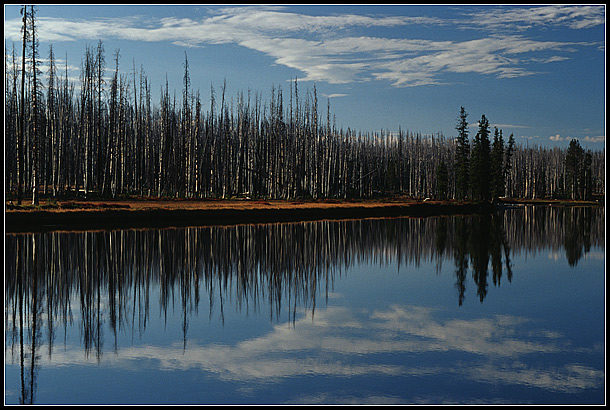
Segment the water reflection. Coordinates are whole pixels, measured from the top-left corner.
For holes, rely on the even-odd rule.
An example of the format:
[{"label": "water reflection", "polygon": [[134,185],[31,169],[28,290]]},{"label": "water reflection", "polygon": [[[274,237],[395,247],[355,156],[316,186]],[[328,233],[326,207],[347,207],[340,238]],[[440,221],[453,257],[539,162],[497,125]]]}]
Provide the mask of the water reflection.
[{"label": "water reflection", "polygon": [[[458,306],[463,304],[469,277],[473,281],[478,299],[483,303],[491,285],[496,286],[513,278],[511,259],[515,253],[563,249],[570,266],[575,266],[593,246],[604,246],[603,209],[522,207],[490,215],[413,219],[405,218],[152,230],[40,233],[28,235],[6,235],[5,298],[6,347],[20,366],[20,402],[26,404],[35,402],[36,376],[42,355],[62,354],[54,347],[74,322],[78,320],[85,357],[101,361],[108,339],[116,353],[120,332],[130,328],[144,334],[151,317],[150,307],[155,297],[165,322],[178,301],[182,315],[182,356],[173,355],[174,348],[145,347],[160,350],[152,353],[136,347],[126,348],[126,357],[148,355],[164,358],[174,366],[199,366],[216,371],[223,377],[266,377],[260,370],[267,368],[274,377],[315,370],[324,374],[345,374],[364,371],[386,374],[404,374],[407,369],[388,364],[364,365],[366,369],[336,367],[323,369],[320,363],[294,366],[288,359],[265,367],[253,362],[252,351],[261,352],[271,341],[259,339],[231,348],[204,346],[186,349],[190,320],[203,303],[223,320],[226,306],[234,306],[241,311],[257,311],[260,305],[270,306],[269,319],[276,320],[285,313],[296,328],[298,309],[309,310],[313,316],[319,299],[327,300],[335,280],[351,267],[361,263],[394,264],[407,271],[425,261],[454,263]],[[478,355],[491,350],[498,356],[551,348],[552,344],[532,345],[497,336],[515,330],[516,323],[507,323],[508,318],[470,323],[438,322],[429,311],[416,308],[396,307],[390,311],[376,313],[369,318],[349,319],[346,311],[327,309],[310,324],[300,323],[299,332],[333,331],[334,349],[370,352],[422,351],[423,347],[387,336],[393,332],[414,335],[425,340],[425,349],[446,349],[453,344],[467,346]],[[301,337],[296,333],[286,334],[277,327],[271,335],[274,345],[291,349],[312,348],[301,343],[320,341],[324,335]],[[379,330],[350,341],[345,335],[359,320],[363,328]],[[323,322],[334,318],[332,327],[324,327]],[[452,340],[438,338],[440,334],[453,336]],[[233,365],[220,364],[221,360],[229,360]]]}]

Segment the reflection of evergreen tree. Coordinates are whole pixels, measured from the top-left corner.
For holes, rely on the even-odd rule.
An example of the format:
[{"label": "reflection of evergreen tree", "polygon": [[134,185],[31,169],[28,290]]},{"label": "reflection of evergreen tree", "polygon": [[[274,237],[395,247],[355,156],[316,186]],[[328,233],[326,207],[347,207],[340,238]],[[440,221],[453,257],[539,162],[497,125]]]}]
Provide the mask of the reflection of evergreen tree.
[{"label": "reflection of evergreen tree", "polygon": [[468,240],[468,247],[472,269],[472,274],[474,281],[477,286],[477,294],[482,303],[487,294],[487,282],[488,268],[490,256],[489,244],[490,238],[490,215],[478,216],[472,219],[472,223]]},{"label": "reflection of evergreen tree", "polygon": [[570,266],[576,266],[581,257],[590,250],[591,244],[591,237],[592,213],[591,209],[586,207],[578,207],[574,208],[570,208],[566,215],[565,222],[565,230],[564,245],[567,259]]},{"label": "reflection of evergreen tree", "polygon": [[455,235],[453,240],[454,254],[453,253],[456,269],[456,287],[458,291],[458,304],[462,306],[465,295],[465,283],[469,266],[472,268],[472,276],[477,288],[477,294],[482,303],[488,293],[488,269],[491,261],[494,285],[499,286],[503,271],[503,259],[506,264],[507,276],[510,283],[512,276],[510,261],[510,248],[507,242],[503,219],[503,214],[497,214],[468,217],[459,217],[456,221]]},{"label": "reflection of evergreen tree", "polygon": [[499,286],[503,271],[502,264],[502,255],[505,259],[507,272],[507,277],[510,283],[512,278],[512,274],[510,262],[510,249],[506,237],[503,218],[503,213],[496,213],[491,216],[490,252],[493,277],[493,281],[494,285]]},{"label": "reflection of evergreen tree", "polygon": [[448,235],[447,230],[447,218],[440,218],[438,221],[436,230],[435,243],[436,254],[438,262],[437,271],[440,271],[442,261],[444,258],[445,251],[447,246]]},{"label": "reflection of evergreen tree", "polygon": [[456,287],[458,291],[458,304],[462,306],[465,296],[465,285],[468,266],[468,252],[467,247],[469,231],[466,219],[466,217],[457,217],[454,244],[454,257],[456,269]]}]

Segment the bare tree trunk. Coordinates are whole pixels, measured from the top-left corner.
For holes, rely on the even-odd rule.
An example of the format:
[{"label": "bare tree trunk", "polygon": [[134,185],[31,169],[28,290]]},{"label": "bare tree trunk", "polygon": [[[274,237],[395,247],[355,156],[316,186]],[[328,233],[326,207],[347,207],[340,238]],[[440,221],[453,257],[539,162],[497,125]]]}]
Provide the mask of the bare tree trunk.
[{"label": "bare tree trunk", "polygon": [[32,142],[32,158],[33,162],[32,183],[32,205],[39,205],[39,192],[38,188],[39,168],[39,147],[38,122],[38,104],[37,69],[37,45],[35,19],[35,13],[34,6],[31,6],[31,25],[32,47],[32,71],[33,75],[32,104],[32,133],[33,137]]},{"label": "bare tree trunk", "polygon": [[25,72],[26,50],[27,35],[28,31],[27,24],[27,8],[25,5],[21,10],[23,17],[22,19],[23,23],[22,31],[23,29],[22,58],[20,101],[20,113],[21,119],[19,122],[19,129],[17,139],[17,177],[18,181],[17,196],[17,203],[21,204],[23,195],[24,173],[24,162],[25,162],[23,146],[25,141],[26,119],[25,115],[26,111],[25,106]]}]

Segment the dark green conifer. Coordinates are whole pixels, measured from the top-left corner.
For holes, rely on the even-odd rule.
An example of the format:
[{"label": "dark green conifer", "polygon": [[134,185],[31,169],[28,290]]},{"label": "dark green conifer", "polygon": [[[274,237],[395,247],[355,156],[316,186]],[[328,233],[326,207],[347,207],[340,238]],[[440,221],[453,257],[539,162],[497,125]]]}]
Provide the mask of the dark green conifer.
[{"label": "dark green conifer", "polygon": [[468,115],[463,107],[461,106],[459,120],[456,129],[458,131],[458,135],[456,139],[456,162],[455,166],[456,172],[456,197],[459,199],[464,199],[468,196],[469,186],[469,167],[470,145],[468,137],[468,126],[467,117]]},{"label": "dark green conifer", "polygon": [[472,199],[485,201],[490,199],[491,194],[490,183],[490,152],[491,150],[489,138],[489,122],[483,113],[479,125],[479,129],[473,140],[472,151],[470,161],[470,179]]}]

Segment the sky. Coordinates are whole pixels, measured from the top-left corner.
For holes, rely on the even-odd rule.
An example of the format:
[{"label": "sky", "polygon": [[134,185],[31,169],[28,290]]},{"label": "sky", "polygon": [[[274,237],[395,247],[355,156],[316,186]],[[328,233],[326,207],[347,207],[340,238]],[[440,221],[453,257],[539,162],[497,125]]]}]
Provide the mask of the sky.
[{"label": "sky", "polygon": [[[81,63],[87,46],[95,47],[101,39],[105,51],[106,77],[111,78],[118,49],[120,73],[130,76],[143,69],[151,85],[154,104],[167,79],[170,91],[181,94],[185,60],[187,56],[192,90],[200,90],[202,105],[209,108],[211,86],[218,94],[226,80],[226,98],[236,100],[238,93],[260,94],[264,104],[270,101],[271,89],[281,87],[287,103],[291,82],[297,81],[300,96],[315,89],[324,122],[328,103],[337,128],[357,130],[364,133],[406,130],[423,134],[441,134],[453,139],[461,105],[466,109],[473,136],[480,116],[485,115],[491,126],[501,129],[506,139],[512,132],[517,143],[525,146],[564,147],[575,137],[585,149],[605,149],[605,5],[484,5],[223,5],[43,5],[37,6],[39,52],[44,64],[51,44],[58,69],[66,70],[78,87]],[[20,55],[20,5],[4,4],[5,52]]]}]

